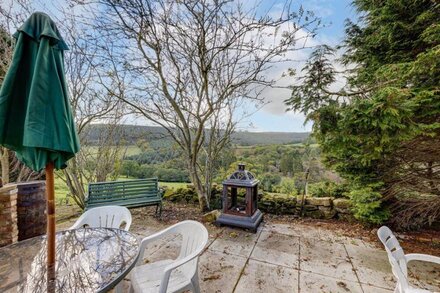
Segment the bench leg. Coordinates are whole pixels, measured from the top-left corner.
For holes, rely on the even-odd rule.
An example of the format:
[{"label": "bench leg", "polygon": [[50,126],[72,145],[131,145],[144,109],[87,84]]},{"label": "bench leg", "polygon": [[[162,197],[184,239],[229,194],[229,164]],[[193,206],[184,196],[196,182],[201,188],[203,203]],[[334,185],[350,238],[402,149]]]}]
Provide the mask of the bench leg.
[{"label": "bench leg", "polygon": [[161,203],[157,205],[156,208],[156,217],[158,214],[158,210],[159,212],[159,218],[161,218],[162,208],[162,203]]}]

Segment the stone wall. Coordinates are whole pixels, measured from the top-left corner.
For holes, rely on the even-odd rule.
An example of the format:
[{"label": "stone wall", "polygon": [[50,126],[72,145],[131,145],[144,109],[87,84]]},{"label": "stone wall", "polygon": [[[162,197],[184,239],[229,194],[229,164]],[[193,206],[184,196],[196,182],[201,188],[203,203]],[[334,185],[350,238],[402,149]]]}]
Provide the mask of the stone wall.
[{"label": "stone wall", "polygon": [[[323,219],[339,218],[346,220],[354,220],[350,209],[350,199],[340,198],[336,199],[332,197],[306,197],[304,207],[304,215],[308,217]],[[259,205],[259,209],[264,212],[275,214],[284,214],[299,215],[301,210],[301,204],[302,198],[290,196],[283,194],[265,194],[260,198]]]},{"label": "stone wall", "polygon": [[36,181],[14,184],[9,184],[0,188],[0,246],[4,246],[19,241],[41,235],[46,233],[46,212],[45,185],[45,181]]},{"label": "stone wall", "polygon": [[[337,218],[347,220],[354,220],[353,216],[350,210],[350,200],[345,198],[321,197],[307,197],[304,206],[304,215],[308,217],[326,219]],[[285,194],[263,193],[265,194],[260,193],[258,206],[260,210],[267,213],[283,215],[285,214],[292,215],[299,215],[301,207],[301,197],[289,196]],[[189,185],[185,188],[171,189],[166,189],[164,199],[175,202],[197,204],[198,202],[198,197],[193,185]],[[212,191],[211,208],[214,209],[221,209],[221,187],[215,186]]]}]

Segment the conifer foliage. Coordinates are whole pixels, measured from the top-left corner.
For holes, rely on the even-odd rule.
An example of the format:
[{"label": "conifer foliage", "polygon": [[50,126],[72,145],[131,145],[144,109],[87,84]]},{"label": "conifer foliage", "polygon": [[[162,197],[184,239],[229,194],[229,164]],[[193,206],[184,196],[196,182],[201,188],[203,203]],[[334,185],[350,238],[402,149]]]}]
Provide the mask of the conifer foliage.
[{"label": "conifer foliage", "polygon": [[[335,48],[324,45],[317,48],[311,55],[297,80],[290,99],[286,101],[289,109],[305,113],[308,119],[314,122],[314,134],[321,146],[325,162],[343,176],[352,185],[350,196],[353,202],[355,215],[358,219],[376,224],[389,220],[403,228],[415,228],[440,220],[440,3],[433,0],[356,0],[352,3],[360,15],[357,22],[347,21],[345,41]],[[344,72],[335,68],[345,67]],[[337,87],[343,80],[344,86]]]}]

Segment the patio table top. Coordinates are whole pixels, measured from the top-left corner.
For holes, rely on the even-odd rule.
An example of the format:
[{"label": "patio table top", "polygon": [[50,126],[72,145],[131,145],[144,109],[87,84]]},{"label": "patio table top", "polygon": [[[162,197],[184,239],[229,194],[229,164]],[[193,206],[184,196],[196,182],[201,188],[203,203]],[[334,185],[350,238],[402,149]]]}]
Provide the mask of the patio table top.
[{"label": "patio table top", "polygon": [[[127,275],[136,262],[139,254],[139,243],[135,235],[123,230],[103,228],[89,228],[83,229],[69,230],[58,232],[56,238],[55,292],[105,292],[112,288]],[[47,292],[46,241],[46,236],[40,236],[0,248],[0,292]]]}]

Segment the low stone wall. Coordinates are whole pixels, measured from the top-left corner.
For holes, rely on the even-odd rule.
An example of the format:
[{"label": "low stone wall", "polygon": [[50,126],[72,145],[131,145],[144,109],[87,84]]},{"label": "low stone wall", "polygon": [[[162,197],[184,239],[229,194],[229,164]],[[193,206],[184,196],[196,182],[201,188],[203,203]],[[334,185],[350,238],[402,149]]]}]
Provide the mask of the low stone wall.
[{"label": "low stone wall", "polygon": [[[350,210],[350,200],[345,198],[321,197],[307,197],[304,206],[304,215],[308,217],[324,219],[338,218],[351,221],[354,220],[353,216]],[[292,215],[299,215],[301,210],[301,197],[290,196],[285,194],[265,193],[260,193],[258,206],[260,210],[267,213],[283,215],[285,214]],[[198,198],[193,186],[189,184],[186,188],[168,189],[165,192],[164,199],[175,202],[194,204],[198,204]],[[221,191],[217,185],[212,190],[211,209],[221,209]]]},{"label": "low stone wall", "polygon": [[22,240],[41,235],[46,233],[46,212],[45,185],[45,181],[34,181],[15,184],[9,184],[0,188],[0,246],[4,246]]},{"label": "low stone wall", "polygon": [[[304,215],[308,217],[323,219],[340,218],[346,220],[354,220],[350,209],[350,199],[340,198],[336,199],[332,197],[306,197],[303,209]],[[259,209],[265,212],[275,214],[283,214],[300,215],[301,209],[302,198],[300,197],[289,196],[284,194],[264,194],[259,201]]]}]

